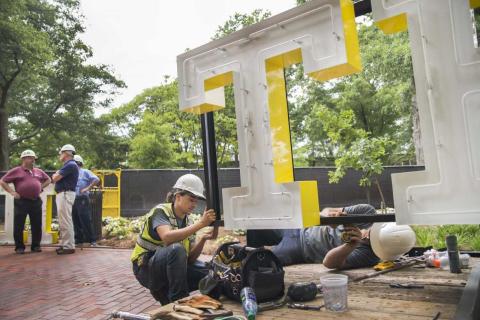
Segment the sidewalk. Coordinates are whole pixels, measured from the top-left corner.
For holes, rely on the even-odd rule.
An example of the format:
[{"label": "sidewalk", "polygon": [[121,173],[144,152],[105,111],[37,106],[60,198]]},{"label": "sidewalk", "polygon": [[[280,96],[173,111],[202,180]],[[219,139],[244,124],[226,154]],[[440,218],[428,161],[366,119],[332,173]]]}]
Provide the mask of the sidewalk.
[{"label": "sidewalk", "polygon": [[161,306],[151,296],[148,290],[142,287],[135,278],[132,272],[129,258],[131,250],[89,248],[82,250],[77,249],[76,254],[60,256],[56,255],[55,248],[44,248],[42,253],[18,255],[14,253],[14,248],[10,246],[0,246],[0,319],[47,319],[51,320],[62,319],[107,319],[110,313],[117,310],[135,313],[141,313],[152,307]]}]

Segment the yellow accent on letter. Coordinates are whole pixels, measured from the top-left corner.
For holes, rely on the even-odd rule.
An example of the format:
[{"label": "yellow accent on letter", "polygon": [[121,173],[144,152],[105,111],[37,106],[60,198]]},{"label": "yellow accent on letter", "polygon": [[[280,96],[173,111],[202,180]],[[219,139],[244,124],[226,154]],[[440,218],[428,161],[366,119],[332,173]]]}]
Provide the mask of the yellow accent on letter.
[{"label": "yellow accent on letter", "polygon": [[376,22],[376,25],[386,34],[391,34],[403,31],[406,31],[408,26],[407,23],[407,17],[406,13],[402,13],[402,14],[397,15],[390,18],[381,20]]}]

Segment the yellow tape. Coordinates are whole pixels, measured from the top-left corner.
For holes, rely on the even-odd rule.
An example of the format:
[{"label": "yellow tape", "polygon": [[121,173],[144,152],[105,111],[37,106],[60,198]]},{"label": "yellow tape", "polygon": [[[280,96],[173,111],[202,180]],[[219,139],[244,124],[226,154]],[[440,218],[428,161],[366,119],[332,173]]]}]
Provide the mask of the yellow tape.
[{"label": "yellow tape", "polygon": [[317,181],[300,181],[301,195],[301,201],[303,224],[304,227],[308,227],[315,226],[320,224],[319,203]]},{"label": "yellow tape", "polygon": [[480,0],[470,0],[469,2],[471,10],[472,9],[480,8]]},{"label": "yellow tape", "polygon": [[205,80],[204,83],[205,91],[207,91],[226,86],[233,83],[233,72],[228,72],[213,77]]},{"label": "yellow tape", "polygon": [[225,107],[221,106],[210,104],[202,104],[198,106],[183,110],[186,112],[188,112],[199,115],[204,113],[216,111],[224,108]]},{"label": "yellow tape", "polygon": [[[290,131],[289,122],[288,105],[286,97],[286,84],[284,76],[284,70],[286,66],[285,62],[292,63],[295,57],[302,57],[297,53],[290,52],[267,59],[265,64],[266,68],[268,95],[268,101],[270,121],[270,128],[272,141],[273,164],[276,183],[286,183],[294,181],[293,172],[293,160]],[[298,48],[295,52],[301,52]]]},{"label": "yellow tape", "polygon": [[407,18],[407,13],[403,13],[386,19],[384,19],[376,22],[376,25],[386,34],[391,34],[403,31],[406,31],[408,27]]}]

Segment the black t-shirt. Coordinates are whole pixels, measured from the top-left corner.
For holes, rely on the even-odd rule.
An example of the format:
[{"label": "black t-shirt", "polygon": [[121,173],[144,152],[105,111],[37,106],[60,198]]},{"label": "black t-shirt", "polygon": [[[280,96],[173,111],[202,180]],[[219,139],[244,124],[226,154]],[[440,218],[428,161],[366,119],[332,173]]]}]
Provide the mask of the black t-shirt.
[{"label": "black t-shirt", "polygon": [[[164,210],[160,208],[156,208],[153,215],[151,216],[150,227],[149,233],[152,238],[156,240],[161,240],[160,237],[156,231],[156,228],[160,226],[167,225],[171,225],[168,217]],[[180,229],[186,227],[187,216],[183,219],[176,218],[178,226]]]}]

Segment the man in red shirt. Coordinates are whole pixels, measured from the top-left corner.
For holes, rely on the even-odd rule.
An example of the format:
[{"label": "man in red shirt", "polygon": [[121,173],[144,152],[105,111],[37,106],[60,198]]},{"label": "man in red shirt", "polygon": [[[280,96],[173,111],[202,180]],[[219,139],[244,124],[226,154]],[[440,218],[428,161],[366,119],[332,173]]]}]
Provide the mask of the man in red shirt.
[{"label": "man in red shirt", "polygon": [[[51,180],[49,176],[42,170],[34,167],[36,156],[32,150],[25,150],[21,155],[21,165],[12,169],[5,174],[0,181],[0,186],[14,197],[14,230],[15,252],[22,255],[25,251],[25,246],[23,240],[23,232],[27,215],[29,215],[32,232],[31,252],[41,252],[40,246],[42,234],[42,202],[40,194],[46,186],[50,184]],[[7,184],[14,183],[15,191]]]}]

